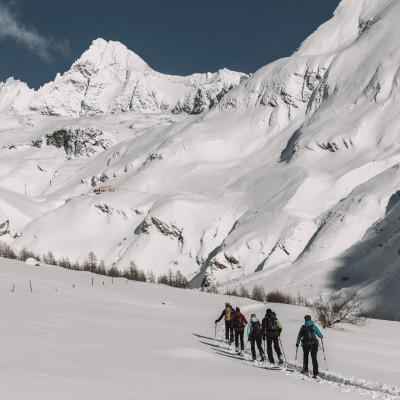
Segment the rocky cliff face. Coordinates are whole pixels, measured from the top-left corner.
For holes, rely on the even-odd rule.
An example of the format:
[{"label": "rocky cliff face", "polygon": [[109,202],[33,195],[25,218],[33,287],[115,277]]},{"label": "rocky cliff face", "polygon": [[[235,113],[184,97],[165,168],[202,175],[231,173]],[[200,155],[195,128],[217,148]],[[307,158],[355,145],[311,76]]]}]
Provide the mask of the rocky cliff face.
[{"label": "rocky cliff face", "polygon": [[219,71],[210,78],[208,83],[203,84],[183,98],[179,100],[175,107],[173,108],[172,112],[177,113],[200,114],[210,109],[220,102],[224,95],[247,78],[247,75],[238,73],[224,69]]},{"label": "rocky cliff face", "polygon": [[81,129],[65,128],[56,131],[51,134],[46,134],[45,141],[46,145],[50,146],[54,146],[58,148],[63,148],[66,154],[67,158],[87,156],[91,156],[97,152],[105,150],[111,147],[113,142],[111,136],[98,129],[91,128]]},{"label": "rocky cliff face", "polygon": [[9,220],[3,219],[5,218],[0,218],[0,237],[3,236],[10,234]]},{"label": "rocky cliff face", "polygon": [[99,129],[86,127],[87,128],[77,128],[65,127],[56,130],[53,132],[28,142],[9,143],[9,144],[1,148],[10,150],[19,149],[25,149],[31,147],[38,148],[42,148],[46,146],[52,146],[64,150],[67,159],[83,157],[91,157],[97,153],[108,149],[113,145],[114,141],[113,136]]}]

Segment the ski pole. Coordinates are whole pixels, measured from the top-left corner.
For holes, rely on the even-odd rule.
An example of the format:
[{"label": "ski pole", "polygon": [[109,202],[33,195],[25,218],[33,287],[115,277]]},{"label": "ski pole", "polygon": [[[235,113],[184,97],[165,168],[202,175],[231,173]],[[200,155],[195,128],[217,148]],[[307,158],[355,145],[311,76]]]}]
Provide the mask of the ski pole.
[{"label": "ski pole", "polygon": [[298,346],[296,346],[296,350],[295,363],[297,369],[297,362],[298,350]]},{"label": "ski pole", "polygon": [[246,348],[248,343],[249,343],[249,339],[248,339],[244,346],[244,352],[246,352]]},{"label": "ski pole", "polygon": [[215,325],[215,338],[216,338],[217,324],[216,322]]},{"label": "ski pole", "polygon": [[286,365],[287,363],[287,361],[283,347],[282,341],[281,340],[279,335],[278,339],[279,337],[279,343],[280,341],[282,351],[285,361]]},{"label": "ski pole", "polygon": [[326,358],[324,347],[323,340],[321,337],[321,339],[323,352],[324,356],[325,365],[327,372],[328,370]]}]

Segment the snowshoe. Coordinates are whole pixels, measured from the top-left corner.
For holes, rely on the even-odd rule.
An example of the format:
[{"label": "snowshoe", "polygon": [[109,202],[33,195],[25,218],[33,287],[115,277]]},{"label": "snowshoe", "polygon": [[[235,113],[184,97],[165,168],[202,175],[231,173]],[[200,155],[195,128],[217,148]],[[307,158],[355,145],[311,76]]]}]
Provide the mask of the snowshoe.
[{"label": "snowshoe", "polygon": [[308,371],[304,370],[300,371],[301,374],[308,376],[310,376]]},{"label": "snowshoe", "polygon": [[311,377],[314,379],[319,380],[324,379],[318,374],[316,374]]}]

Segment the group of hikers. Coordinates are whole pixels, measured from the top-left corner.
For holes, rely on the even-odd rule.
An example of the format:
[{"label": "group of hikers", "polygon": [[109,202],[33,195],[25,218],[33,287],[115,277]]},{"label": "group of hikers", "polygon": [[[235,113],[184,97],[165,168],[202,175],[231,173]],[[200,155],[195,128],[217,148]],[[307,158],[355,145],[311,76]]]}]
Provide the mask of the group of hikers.
[{"label": "group of hikers", "polygon": [[[256,345],[259,352],[261,361],[265,361],[265,356],[261,341],[266,340],[268,361],[275,365],[272,344],[277,355],[279,364],[283,364],[282,352],[279,343],[282,330],[282,324],[278,319],[275,312],[268,308],[264,317],[261,322],[257,318],[255,313],[251,314],[249,323],[245,317],[240,311],[239,307],[233,308],[229,302],[225,302],[225,307],[220,316],[215,322],[216,325],[223,317],[225,321],[225,339],[228,344],[232,344],[235,340],[236,353],[243,354],[244,348],[244,330],[247,325],[247,335],[251,345],[252,360],[256,361]],[[308,367],[309,355],[311,354],[313,369],[313,378],[319,377],[317,354],[319,343],[317,336],[322,339],[323,335],[315,324],[313,324],[310,314],[304,317],[305,322],[301,327],[299,331],[296,343],[296,349],[301,344],[303,351],[303,370],[300,372],[309,376]]]}]

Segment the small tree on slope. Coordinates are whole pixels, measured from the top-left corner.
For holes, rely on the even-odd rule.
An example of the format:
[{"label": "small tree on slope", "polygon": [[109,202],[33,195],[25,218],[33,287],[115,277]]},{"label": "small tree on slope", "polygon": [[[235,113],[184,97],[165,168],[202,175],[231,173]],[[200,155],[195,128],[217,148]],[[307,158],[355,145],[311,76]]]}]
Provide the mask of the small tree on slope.
[{"label": "small tree on slope", "polygon": [[367,320],[364,314],[364,310],[365,298],[358,294],[358,292],[354,289],[344,289],[338,292],[334,293],[327,297],[323,297],[321,293],[319,297],[313,304],[312,308],[314,312],[316,320],[320,323],[323,328],[328,328],[338,323],[345,323],[358,326],[363,326],[366,324]]}]

